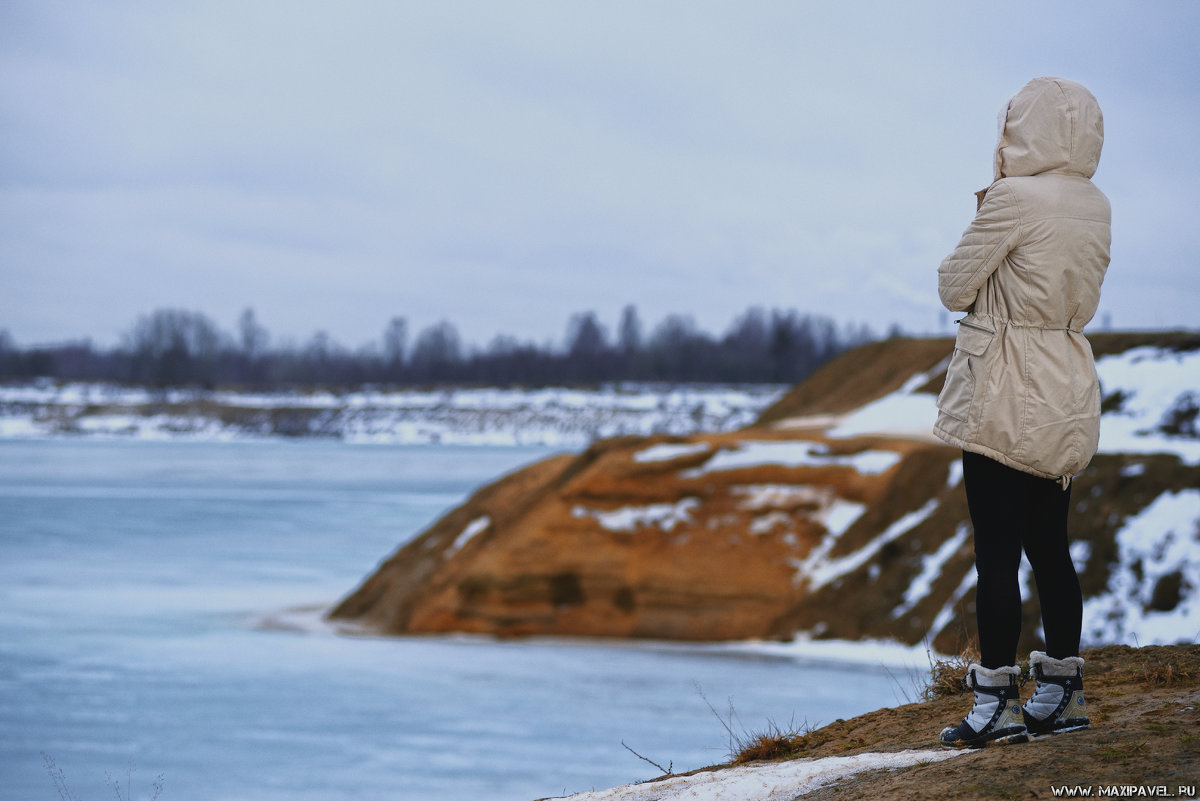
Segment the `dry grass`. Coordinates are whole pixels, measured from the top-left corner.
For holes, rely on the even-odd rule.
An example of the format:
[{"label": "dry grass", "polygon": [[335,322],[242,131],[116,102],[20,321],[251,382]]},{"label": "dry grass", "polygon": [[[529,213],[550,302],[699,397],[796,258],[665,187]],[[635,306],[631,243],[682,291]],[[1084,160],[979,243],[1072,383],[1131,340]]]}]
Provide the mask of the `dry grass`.
[{"label": "dry grass", "polygon": [[812,730],[806,726],[804,731],[793,728],[783,729],[771,723],[765,732],[753,733],[739,740],[737,749],[731,761],[735,764],[744,764],[750,762],[768,760],[781,760],[796,756],[809,748]]},{"label": "dry grass", "polygon": [[922,692],[923,700],[932,700],[960,695],[968,691],[964,680],[970,665],[979,661],[979,651],[973,643],[957,655],[944,659],[930,659],[930,676],[929,683]]},{"label": "dry grass", "polygon": [[[751,762],[781,760],[795,757],[814,745],[814,729],[806,722],[798,727],[794,722],[785,728],[769,720],[765,730],[760,732],[747,731],[742,726],[730,700],[727,712],[724,716],[713,706],[698,683],[695,690],[728,734],[728,753],[729,763],[739,765]],[[826,733],[819,738],[822,744],[830,739]],[[735,726],[742,730],[735,732]]]},{"label": "dry grass", "polygon": [[1085,658],[1094,656],[1084,670],[1093,681],[1100,684],[1119,684],[1136,683],[1152,687],[1194,686],[1200,682],[1200,672],[1196,667],[1200,646],[1189,645],[1170,648],[1151,646],[1135,650],[1126,646],[1110,646],[1084,654]]},{"label": "dry grass", "polygon": [[[64,771],[59,767],[53,757],[43,752],[43,758],[46,770],[61,801],[80,801],[79,797],[74,794],[68,786]],[[133,797],[131,792],[133,769],[131,765],[127,770],[125,787],[123,791],[120,781],[106,771],[105,775],[107,782],[112,789],[118,801],[130,801]],[[157,801],[163,791],[164,781],[163,775],[159,774],[152,784],[153,793],[151,801]]]},{"label": "dry grass", "polygon": [[1154,664],[1146,663],[1141,666],[1142,682],[1146,684],[1164,686],[1180,683],[1189,684],[1195,678],[1193,673],[1185,668],[1172,664]]}]

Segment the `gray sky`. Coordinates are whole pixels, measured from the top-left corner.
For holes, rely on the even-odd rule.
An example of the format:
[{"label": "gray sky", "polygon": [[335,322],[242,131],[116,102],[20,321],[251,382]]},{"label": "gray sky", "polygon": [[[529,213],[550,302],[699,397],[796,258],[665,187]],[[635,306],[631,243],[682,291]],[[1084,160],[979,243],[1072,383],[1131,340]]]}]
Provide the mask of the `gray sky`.
[{"label": "gray sky", "polygon": [[857,2],[454,2],[73,2],[2,0],[0,8],[0,323],[22,345],[88,336],[113,344],[139,315],[164,306],[202,310],[229,331],[248,305],[276,338],[303,341],[319,328],[353,348],[379,337],[391,316],[406,315],[412,332],[445,318],[470,342],[483,345],[496,333],[559,342],[572,312],[594,309],[611,331],[624,304],[635,303],[648,327],[671,312],[691,314],[701,327],[718,334],[748,306],[788,307],[884,329],[894,322],[914,332],[940,331],[935,269],[974,215],[974,191],[990,182],[997,110],[1029,79],[1043,74],[1073,78],[1092,89],[1106,114],[1106,142],[1095,182],[1111,197],[1114,219],[1113,258],[1100,311],[1117,329],[1200,326],[1199,205],[1200,2]]}]

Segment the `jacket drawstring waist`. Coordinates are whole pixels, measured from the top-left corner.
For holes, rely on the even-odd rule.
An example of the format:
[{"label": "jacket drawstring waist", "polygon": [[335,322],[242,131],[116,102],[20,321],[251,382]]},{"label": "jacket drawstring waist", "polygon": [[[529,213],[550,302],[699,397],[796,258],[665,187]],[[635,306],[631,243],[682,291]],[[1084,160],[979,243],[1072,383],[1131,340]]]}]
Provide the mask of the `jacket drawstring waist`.
[{"label": "jacket drawstring waist", "polygon": [[[1019,322],[983,313],[972,315],[977,319],[986,319],[991,321],[993,325],[1013,328],[1052,331],[1067,331],[1077,334],[1083,334],[1082,329],[1070,326],[1052,325]],[[958,323],[970,323],[966,317],[954,322]]]}]

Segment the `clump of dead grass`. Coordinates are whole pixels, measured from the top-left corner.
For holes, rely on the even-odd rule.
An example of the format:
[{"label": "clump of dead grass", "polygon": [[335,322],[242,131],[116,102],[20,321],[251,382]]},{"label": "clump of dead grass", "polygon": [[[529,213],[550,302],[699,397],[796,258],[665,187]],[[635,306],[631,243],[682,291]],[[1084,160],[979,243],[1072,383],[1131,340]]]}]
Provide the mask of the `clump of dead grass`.
[{"label": "clump of dead grass", "polygon": [[976,645],[970,644],[961,653],[943,658],[934,658],[930,653],[930,676],[928,685],[922,690],[922,699],[927,701],[941,698],[957,696],[966,692],[967,688],[964,680],[971,664],[979,661],[979,653]]},{"label": "clump of dead grass", "polygon": [[713,705],[704,693],[702,687],[697,683],[696,691],[723,727],[728,737],[728,760],[730,764],[739,765],[759,761],[783,760],[797,756],[806,750],[828,741],[828,736],[820,737],[814,728],[806,721],[798,726],[793,720],[786,728],[770,720],[763,731],[749,731],[741,724],[730,698],[727,712],[724,716]]},{"label": "clump of dead grass", "polygon": [[807,727],[800,729],[792,727],[784,729],[771,722],[765,731],[746,735],[738,740],[736,752],[731,755],[733,764],[743,764],[751,762],[769,760],[782,760],[796,756],[810,747],[812,730]]}]

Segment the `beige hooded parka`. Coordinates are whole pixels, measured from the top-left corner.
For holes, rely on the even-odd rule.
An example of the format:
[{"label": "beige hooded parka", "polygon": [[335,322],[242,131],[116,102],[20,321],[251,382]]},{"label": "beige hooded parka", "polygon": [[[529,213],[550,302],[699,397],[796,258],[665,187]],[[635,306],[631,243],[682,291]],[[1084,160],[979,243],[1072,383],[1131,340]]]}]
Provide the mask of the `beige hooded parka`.
[{"label": "beige hooded parka", "polygon": [[1092,184],[1103,141],[1103,119],[1095,97],[1080,84],[1057,78],[1039,78],[1030,82],[1008,103],[995,156],[995,182],[982,194],[976,217],[938,271],[940,299],[949,310],[968,312],[961,320],[943,391],[939,396],[935,433],[947,442],[1040,477],[1060,480],[1064,484],[1085,468],[1096,451],[1099,439],[1100,389],[1091,348],[1081,331],[1096,312],[1110,250],[1110,206],[1104,194]]}]

